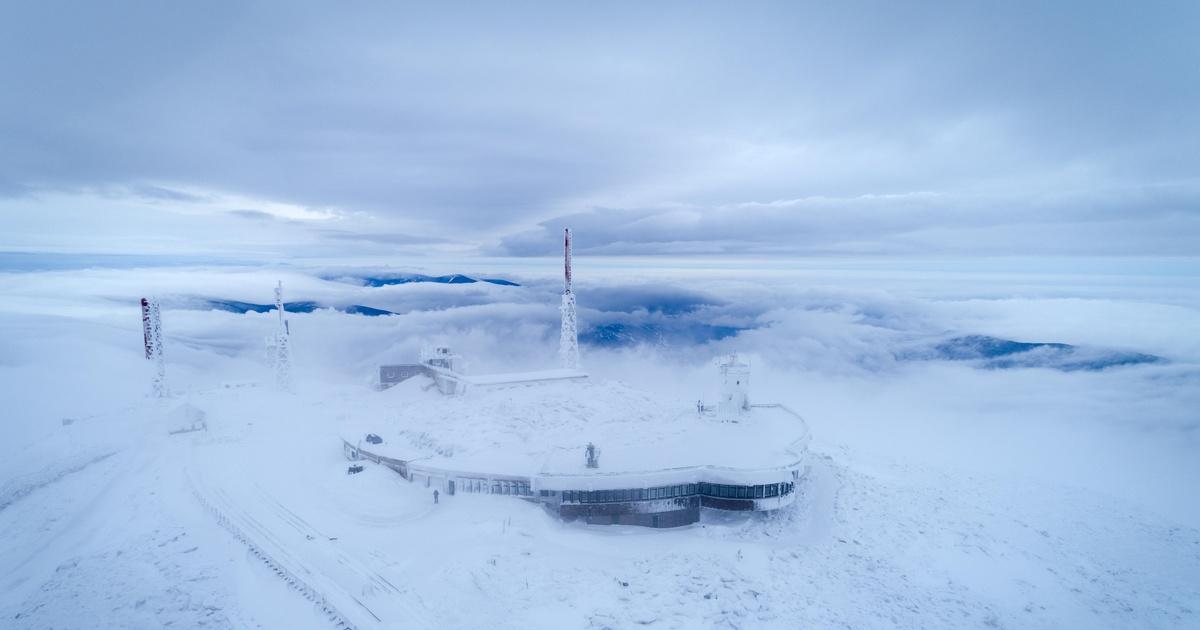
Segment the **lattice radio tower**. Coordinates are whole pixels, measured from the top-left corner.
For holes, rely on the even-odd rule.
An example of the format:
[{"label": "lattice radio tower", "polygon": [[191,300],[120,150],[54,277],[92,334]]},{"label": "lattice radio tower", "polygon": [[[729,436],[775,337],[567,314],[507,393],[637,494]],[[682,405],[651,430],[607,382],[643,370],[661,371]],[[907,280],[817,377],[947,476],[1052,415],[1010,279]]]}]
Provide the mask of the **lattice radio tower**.
[{"label": "lattice radio tower", "polygon": [[282,284],[280,280],[275,289],[275,305],[278,312],[279,322],[275,346],[276,352],[275,363],[277,388],[284,391],[290,391],[292,385],[289,340],[289,328],[288,323],[284,316],[284,310],[282,298]]},{"label": "lattice radio tower", "polygon": [[560,307],[561,323],[559,355],[563,367],[569,369],[579,369],[579,355],[576,308],[576,300],[572,288],[572,251],[571,232],[569,228],[564,228],[564,291]]},{"label": "lattice radio tower", "polygon": [[165,372],[165,364],[160,306],[157,298],[142,298],[141,302],[145,357],[154,362],[154,372],[152,378],[152,396],[159,398],[164,398],[168,396]]}]

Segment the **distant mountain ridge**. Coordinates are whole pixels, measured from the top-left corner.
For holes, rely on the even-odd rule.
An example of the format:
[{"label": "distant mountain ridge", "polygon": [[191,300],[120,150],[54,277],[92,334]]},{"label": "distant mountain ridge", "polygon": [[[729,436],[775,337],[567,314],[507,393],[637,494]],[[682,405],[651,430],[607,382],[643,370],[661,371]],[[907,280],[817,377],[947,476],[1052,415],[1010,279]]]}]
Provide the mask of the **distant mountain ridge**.
[{"label": "distant mountain ridge", "polygon": [[690,321],[668,320],[664,322],[630,323],[609,323],[594,325],[579,335],[579,343],[599,347],[613,347],[632,346],[642,344],[701,344],[733,337],[747,329],[730,326],[715,325]]},{"label": "distant mountain ridge", "polygon": [[366,287],[379,287],[395,285],[419,283],[462,284],[482,282],[502,286],[522,286],[517,283],[509,280],[497,278],[475,278],[461,274],[453,274],[437,276],[431,276],[423,274],[377,274],[375,275],[350,275],[326,276],[322,278],[326,280],[357,283]]},{"label": "distant mountain ridge", "polygon": [[[394,312],[361,305],[336,306],[324,305],[314,301],[284,302],[284,312],[297,313],[310,313],[318,309],[327,308],[349,314],[371,316],[394,315]],[[274,304],[261,304],[222,299],[202,299],[200,304],[212,310],[217,310],[241,314],[252,312],[257,313],[266,313],[275,310]]]},{"label": "distant mountain ridge", "polygon": [[975,362],[978,367],[989,369],[1035,368],[1048,368],[1064,371],[1095,371],[1113,367],[1161,362],[1161,357],[1144,353],[1075,346],[1070,344],[1042,342],[1023,342],[982,335],[966,335],[945,339],[926,347],[897,353],[897,358],[903,360],[943,360]]}]

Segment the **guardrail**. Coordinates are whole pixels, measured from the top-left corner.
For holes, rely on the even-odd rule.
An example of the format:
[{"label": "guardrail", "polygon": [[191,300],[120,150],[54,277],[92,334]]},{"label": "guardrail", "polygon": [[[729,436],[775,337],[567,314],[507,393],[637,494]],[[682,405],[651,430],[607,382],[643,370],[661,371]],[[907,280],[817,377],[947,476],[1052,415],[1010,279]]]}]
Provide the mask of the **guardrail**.
[{"label": "guardrail", "polygon": [[252,555],[260,560],[291,588],[299,593],[315,605],[337,629],[356,630],[356,626],[335,606],[326,599],[323,594],[286,567],[279,563],[265,550],[249,536],[229,517],[198,490],[193,482],[189,479],[192,489],[193,496],[201,506],[206,511],[237,540],[246,546]]}]

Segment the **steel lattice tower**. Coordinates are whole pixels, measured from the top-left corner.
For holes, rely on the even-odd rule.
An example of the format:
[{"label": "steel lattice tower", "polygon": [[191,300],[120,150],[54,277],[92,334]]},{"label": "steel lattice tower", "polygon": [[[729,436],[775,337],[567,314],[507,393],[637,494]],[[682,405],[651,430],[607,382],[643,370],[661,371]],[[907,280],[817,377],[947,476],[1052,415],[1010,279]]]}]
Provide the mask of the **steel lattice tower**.
[{"label": "steel lattice tower", "polygon": [[291,373],[288,323],[284,316],[284,310],[282,298],[282,284],[280,280],[275,289],[275,303],[279,319],[279,326],[276,336],[276,352],[275,363],[277,387],[281,390],[291,391]]},{"label": "steel lattice tower", "polygon": [[166,384],[165,363],[161,317],[161,308],[157,298],[141,299],[145,355],[147,359],[154,361],[154,374],[152,378],[152,396],[159,398],[164,398],[168,396],[168,389]]},{"label": "steel lattice tower", "polygon": [[564,291],[560,308],[561,324],[559,354],[563,368],[578,369],[579,365],[579,353],[577,327],[576,304],[575,296],[572,289],[572,253],[571,232],[569,228],[564,228]]}]

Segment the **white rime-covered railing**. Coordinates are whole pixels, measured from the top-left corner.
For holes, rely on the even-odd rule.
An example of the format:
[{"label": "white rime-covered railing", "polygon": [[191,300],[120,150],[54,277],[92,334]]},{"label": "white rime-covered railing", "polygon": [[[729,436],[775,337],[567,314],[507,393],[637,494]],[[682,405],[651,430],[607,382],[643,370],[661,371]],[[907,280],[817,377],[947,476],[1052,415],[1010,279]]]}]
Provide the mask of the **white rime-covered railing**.
[{"label": "white rime-covered railing", "polygon": [[197,490],[193,487],[193,495],[202,507],[225,529],[249,549],[250,553],[260,560],[291,588],[309,600],[337,629],[356,630],[356,626],[318,591],[286,567],[280,564],[250,537],[245,534],[241,528],[215,505],[209,501]]}]

